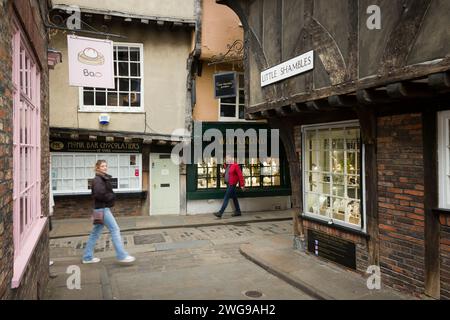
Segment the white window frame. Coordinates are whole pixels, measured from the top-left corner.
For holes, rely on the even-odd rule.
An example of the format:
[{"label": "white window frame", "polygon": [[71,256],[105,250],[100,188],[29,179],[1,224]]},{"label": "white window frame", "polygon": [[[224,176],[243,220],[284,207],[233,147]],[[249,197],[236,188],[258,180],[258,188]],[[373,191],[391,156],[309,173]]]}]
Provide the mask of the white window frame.
[{"label": "white window frame", "polygon": [[443,111],[438,113],[438,155],[439,167],[438,171],[439,191],[439,207],[443,209],[450,209],[450,123],[450,111]]},{"label": "white window frame", "polygon": [[[100,106],[96,106],[84,105],[84,92],[83,87],[79,87],[79,112],[96,113],[100,112],[123,113],[141,113],[145,112],[145,104],[144,100],[145,94],[145,86],[144,79],[145,81],[144,70],[144,47],[142,43],[132,43],[114,42],[112,47],[119,47],[121,46],[126,47],[130,47],[139,48],[140,52],[140,69],[141,91],[141,107],[124,107]],[[116,74],[114,74],[114,78],[116,78]],[[106,95],[106,99],[108,98]],[[117,68],[118,71],[118,65]]]},{"label": "white window frame", "polygon": [[[142,161],[142,153],[112,153],[108,154],[102,153],[91,153],[69,152],[51,152],[51,160],[52,166],[55,162],[53,156],[73,156],[75,159],[75,156],[96,156],[96,161],[104,159],[107,156],[118,156],[120,155],[125,156],[129,156],[134,155],[139,157],[139,165],[134,165],[139,168],[139,177],[138,188],[130,188],[114,189],[114,193],[131,193],[142,192],[142,170],[143,166]],[[91,190],[84,190],[53,190],[53,195],[82,195],[91,194]],[[72,180],[76,181],[75,171],[76,167],[75,162],[72,168],[74,169]],[[95,174],[94,170],[95,162],[92,165],[92,178],[94,178]],[[113,178],[119,179],[119,177],[113,175]],[[120,168],[120,163],[118,163],[118,168]],[[120,182],[118,179],[118,184],[120,187]],[[52,172],[53,167],[49,168]]]},{"label": "white window frame", "polygon": [[306,149],[306,135],[304,131],[314,129],[325,129],[342,128],[352,126],[356,126],[360,127],[359,121],[355,121],[350,121],[337,122],[309,125],[305,125],[301,127],[302,137],[302,151],[301,155],[302,167],[302,188],[303,210],[303,215],[317,220],[325,222],[332,226],[333,225],[342,226],[346,228],[365,233],[367,232],[367,223],[365,197],[366,191],[365,183],[366,185],[365,176],[365,146],[361,139],[361,149],[360,153],[361,161],[360,175],[361,187],[360,185],[361,193],[361,212],[362,226],[357,226],[353,224],[347,223],[344,221],[335,219],[331,219],[323,216],[308,212],[304,209],[307,202],[307,193],[305,189],[307,185],[306,165],[306,159],[305,155]]},{"label": "white window frame", "polygon": [[[236,122],[248,122],[245,118],[240,120],[239,115],[239,105],[240,107],[239,100],[239,95],[241,90],[244,94],[244,98],[245,96],[245,89],[243,84],[241,89],[240,84],[240,80],[239,80],[241,76],[245,76],[243,72],[236,72],[237,89],[237,93],[235,99],[235,111],[236,116],[234,117],[222,117],[221,114],[221,103],[222,99],[218,99],[218,117],[219,121],[224,122],[231,122],[229,121]],[[245,107],[245,102],[244,104],[244,109]]]}]

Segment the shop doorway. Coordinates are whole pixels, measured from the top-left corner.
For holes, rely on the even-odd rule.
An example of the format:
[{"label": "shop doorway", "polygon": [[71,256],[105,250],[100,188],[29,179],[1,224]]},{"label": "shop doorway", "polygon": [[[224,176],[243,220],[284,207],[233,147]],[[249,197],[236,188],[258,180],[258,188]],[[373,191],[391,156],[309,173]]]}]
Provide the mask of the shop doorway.
[{"label": "shop doorway", "polygon": [[172,162],[170,154],[150,154],[150,201],[151,201],[150,208],[150,215],[179,215],[180,213],[179,173],[179,165]]}]

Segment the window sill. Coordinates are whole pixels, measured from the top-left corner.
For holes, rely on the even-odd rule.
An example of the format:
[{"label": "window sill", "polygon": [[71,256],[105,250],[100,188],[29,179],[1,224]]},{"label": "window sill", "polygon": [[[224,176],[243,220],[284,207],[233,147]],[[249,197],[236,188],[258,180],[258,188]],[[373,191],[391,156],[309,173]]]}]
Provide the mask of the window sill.
[{"label": "window sill", "polygon": [[334,224],[329,224],[327,221],[309,216],[310,215],[300,214],[299,217],[304,220],[309,221],[325,226],[342,231],[348,233],[356,235],[362,237],[366,238],[367,240],[370,239],[370,235],[367,233],[361,230],[359,230],[349,227],[338,224],[332,223]]},{"label": "window sill", "polygon": [[32,231],[29,235],[27,240],[19,255],[14,260],[14,268],[12,281],[11,288],[15,289],[19,287],[23,276],[40,238],[45,227],[48,219],[46,217],[38,220]]},{"label": "window sill", "polygon": [[450,215],[450,209],[440,208],[436,208],[432,210],[435,215],[442,215],[440,214],[446,215]]},{"label": "window sill", "polygon": [[145,114],[145,111],[143,107],[139,107],[133,108],[124,107],[112,108],[114,107],[108,108],[88,107],[83,107],[78,109],[79,114],[80,113],[130,113],[141,114]]},{"label": "window sill", "polygon": [[[145,199],[147,196],[147,191],[114,191],[114,192],[116,196],[116,200],[124,199],[135,198]],[[78,198],[81,199],[92,199],[92,197],[91,192],[85,192],[87,193],[68,194],[70,193],[58,194],[53,194],[55,200],[62,200]]]}]

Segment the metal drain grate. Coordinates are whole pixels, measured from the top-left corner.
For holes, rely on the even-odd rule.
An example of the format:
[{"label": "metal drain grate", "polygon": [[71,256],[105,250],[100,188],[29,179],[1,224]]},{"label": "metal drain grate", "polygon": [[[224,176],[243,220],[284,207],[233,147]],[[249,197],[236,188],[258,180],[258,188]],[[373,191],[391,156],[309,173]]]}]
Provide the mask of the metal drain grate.
[{"label": "metal drain grate", "polygon": [[148,235],[138,235],[134,236],[134,244],[137,245],[142,245],[158,243],[162,243],[166,242],[162,234],[152,234]]},{"label": "metal drain grate", "polygon": [[261,298],[263,295],[264,294],[258,291],[247,291],[243,294],[246,296],[250,298]]}]

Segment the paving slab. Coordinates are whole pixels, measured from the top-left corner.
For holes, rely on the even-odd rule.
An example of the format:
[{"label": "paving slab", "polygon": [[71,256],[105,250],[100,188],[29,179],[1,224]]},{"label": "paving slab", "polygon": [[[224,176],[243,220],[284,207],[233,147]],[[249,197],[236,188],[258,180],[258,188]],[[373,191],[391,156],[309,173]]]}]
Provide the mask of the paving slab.
[{"label": "paving slab", "polygon": [[413,297],[405,295],[386,287],[380,289],[382,290],[371,290],[367,288],[366,280],[360,275],[354,272],[324,261],[314,256],[298,251],[293,248],[293,237],[286,235],[278,235],[260,239],[256,239],[249,243],[240,245],[240,252],[247,258],[271,273],[275,275],[310,295],[318,299],[329,300],[399,300],[416,299]]}]

